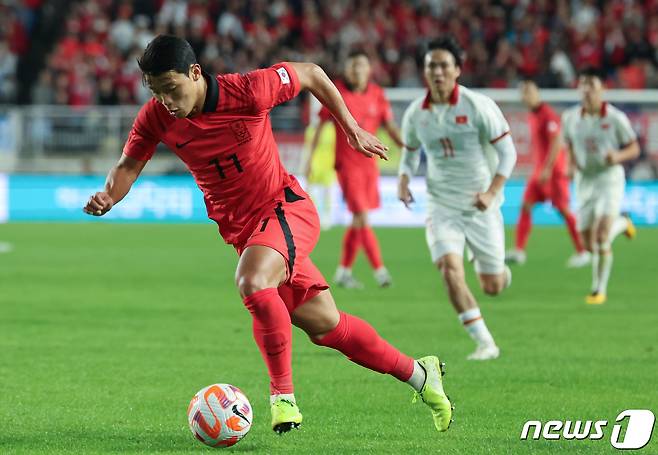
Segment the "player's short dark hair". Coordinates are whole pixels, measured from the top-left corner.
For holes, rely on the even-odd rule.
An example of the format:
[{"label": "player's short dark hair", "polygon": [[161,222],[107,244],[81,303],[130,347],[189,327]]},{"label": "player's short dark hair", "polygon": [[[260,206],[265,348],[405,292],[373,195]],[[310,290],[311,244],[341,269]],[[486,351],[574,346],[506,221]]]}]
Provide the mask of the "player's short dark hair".
[{"label": "player's short dark hair", "polygon": [[539,88],[541,86],[540,85],[537,78],[533,76],[527,75],[522,75],[521,79],[520,77],[520,82],[523,83],[531,83],[535,85],[535,86]]},{"label": "player's short dark hair", "polygon": [[603,73],[600,69],[593,66],[587,66],[583,68],[578,72],[579,76],[583,77],[593,77],[597,78],[603,82],[605,78]]},{"label": "player's short dark hair", "polygon": [[362,48],[354,48],[347,54],[347,58],[345,59],[349,59],[357,57],[362,56],[369,60],[370,60],[370,58],[367,52]]},{"label": "player's short dark hair", "polygon": [[455,65],[461,68],[465,56],[464,51],[454,37],[450,35],[446,35],[435,39],[429,42],[426,47],[424,54],[425,55],[430,52],[437,50],[442,50],[450,52],[454,56]]},{"label": "player's short dark hair", "polygon": [[144,52],[143,56],[137,60],[139,67],[144,75],[157,76],[168,71],[174,71],[188,76],[189,72],[190,66],[197,63],[195,54],[190,44],[185,40],[176,36],[170,35],[159,35],[148,44]]}]

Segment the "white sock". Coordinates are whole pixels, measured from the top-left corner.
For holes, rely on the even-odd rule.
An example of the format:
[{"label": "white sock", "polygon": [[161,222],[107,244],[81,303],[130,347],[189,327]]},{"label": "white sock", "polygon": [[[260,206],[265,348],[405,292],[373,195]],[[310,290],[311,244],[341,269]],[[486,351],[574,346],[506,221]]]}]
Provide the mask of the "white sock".
[{"label": "white sock", "polygon": [[291,403],[296,403],[294,393],[289,393],[291,394],[278,394],[270,395],[270,406],[274,403],[276,399],[280,397],[281,398],[293,402]]},{"label": "white sock", "polygon": [[341,265],[338,265],[336,273],[336,277],[341,278],[352,275],[352,271],[351,268],[345,267]]},{"label": "white sock", "polygon": [[483,319],[479,308],[474,308],[458,314],[458,317],[473,340],[479,345],[495,345],[495,342]]},{"label": "white sock", "polygon": [[599,275],[598,292],[605,295],[607,292],[607,286],[611,271],[613,260],[613,256],[612,252],[608,252],[610,253],[600,255],[599,270]]},{"label": "white sock", "polygon": [[591,292],[593,293],[598,292],[599,284],[599,266],[600,256],[598,251],[593,251],[591,260],[592,268],[592,281]]},{"label": "white sock", "polygon": [[414,360],[414,368],[411,377],[406,381],[415,391],[420,392],[425,384],[426,376],[426,371],[418,362]]},{"label": "white sock", "polygon": [[628,219],[623,216],[618,216],[613,222],[610,231],[609,238],[610,243],[620,234],[624,233],[628,227]]},{"label": "white sock", "polygon": [[505,288],[509,288],[511,286],[512,282],[512,272],[509,266],[505,265],[505,270],[504,272],[506,276],[505,281]]},{"label": "white sock", "polygon": [[321,225],[324,229],[329,229],[332,225],[332,215],[331,192],[331,187],[323,185],[322,187],[322,191],[323,209],[320,213]]}]

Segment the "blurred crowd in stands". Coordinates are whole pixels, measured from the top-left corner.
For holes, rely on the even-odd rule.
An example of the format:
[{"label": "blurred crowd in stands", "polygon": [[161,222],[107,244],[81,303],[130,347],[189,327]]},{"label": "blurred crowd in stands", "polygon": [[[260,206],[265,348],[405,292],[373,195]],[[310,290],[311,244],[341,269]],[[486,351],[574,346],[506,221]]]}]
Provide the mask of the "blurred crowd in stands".
[{"label": "blurred crowd in stands", "polygon": [[19,2],[0,0],[0,103],[6,103],[14,100],[16,91],[16,72],[19,58],[29,52],[30,42],[30,36],[37,18],[37,12],[41,5],[43,0],[24,0]]},{"label": "blurred crowd in stands", "polygon": [[605,69],[608,87],[640,89],[657,85],[658,0],[408,0],[242,0],[88,0],[61,2],[65,7],[57,33],[48,43],[30,39],[39,23],[43,0],[0,0],[0,102],[13,101],[16,95],[17,68],[34,46],[45,47],[42,60],[26,59],[27,73],[34,74],[25,102],[45,104],[106,105],[140,103],[150,96],[142,84],[136,60],[150,40],[158,33],[173,33],[189,39],[205,69],[210,72],[242,72],[283,60],[314,61],[332,75],[340,71],[340,61],[353,47],[365,48],[372,59],[375,79],[384,86],[415,87],[423,85],[419,68],[422,44],[443,32],[453,34],[467,51],[461,82],[474,87],[514,87],[522,75],[535,76],[542,87],[573,87],[578,69],[584,65]]}]

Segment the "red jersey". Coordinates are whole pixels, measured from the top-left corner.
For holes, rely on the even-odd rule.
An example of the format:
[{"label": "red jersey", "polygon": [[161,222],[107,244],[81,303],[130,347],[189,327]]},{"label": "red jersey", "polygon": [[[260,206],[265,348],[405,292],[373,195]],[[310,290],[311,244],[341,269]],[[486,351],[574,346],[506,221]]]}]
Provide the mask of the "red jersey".
[{"label": "red jersey", "polygon": [[[528,116],[528,120],[531,136],[531,148],[535,165],[532,175],[539,175],[550,152],[550,144],[553,138],[559,133],[560,127],[560,119],[553,109],[547,103],[541,103],[537,108],[532,110]],[[554,164],[553,175],[562,174],[566,172],[565,163],[565,155],[562,149],[556,159]]]},{"label": "red jersey", "polygon": [[[393,119],[393,114],[390,104],[386,98],[383,89],[377,84],[369,82],[363,93],[350,91],[343,82],[337,80],[336,85],[350,112],[362,129],[374,134],[381,124]],[[372,168],[377,169],[377,160],[367,157],[356,151],[349,145],[347,137],[343,130],[335,121],[329,110],[324,107],[320,111],[319,116],[322,121],[334,121],[336,128],[335,167],[337,171],[356,169],[367,169]]]},{"label": "red jersey", "polygon": [[209,217],[218,223],[221,235],[227,243],[236,244],[246,240],[259,222],[258,213],[274,200],[283,199],[285,187],[292,187],[296,193],[303,193],[295,178],[289,175],[281,163],[270,123],[269,112],[273,107],[296,96],[300,90],[298,77],[290,65],[284,63],[243,74],[227,74],[214,77],[204,73],[208,89],[202,112],[192,118],[178,119],[170,115],[165,107],[155,99],[148,100],[138,114],[123,150],[127,156],[143,161],[151,158],[159,142],[166,144],[186,164],[203,193]]}]

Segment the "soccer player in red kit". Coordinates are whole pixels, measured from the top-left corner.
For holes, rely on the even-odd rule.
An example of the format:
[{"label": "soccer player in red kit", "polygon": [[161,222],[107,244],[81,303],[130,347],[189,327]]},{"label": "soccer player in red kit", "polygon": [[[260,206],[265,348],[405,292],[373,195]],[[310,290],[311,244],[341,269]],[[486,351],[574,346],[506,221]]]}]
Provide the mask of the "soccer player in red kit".
[{"label": "soccer player in red kit", "polygon": [[522,101],[530,110],[528,120],[531,136],[531,148],[535,162],[534,170],[527,184],[523,198],[523,203],[516,231],[516,248],[507,253],[506,262],[522,264],[526,261],[525,249],[532,225],[531,219],[532,207],[539,202],[549,200],[565,221],[576,251],[568,260],[567,267],[584,267],[590,262],[590,254],[584,247],[577,229],[575,217],[569,208],[569,184],[566,167],[566,157],[560,142],[560,118],[551,107],[541,100],[537,84],[531,79],[526,79],[520,85]]},{"label": "soccer player in red kit", "polygon": [[[272,429],[279,433],[298,427],[303,419],[294,396],[291,362],[291,324],[305,331],[313,343],[338,350],[354,362],[374,371],[391,375],[411,385],[431,410],[436,428],[444,432],[451,422],[452,408],[442,386],[442,366],[437,357],[429,356],[416,360],[403,354],[383,339],[367,322],[338,310],[324,278],[309,257],[319,237],[319,220],[315,207],[294,177],[288,174],[281,163],[270,123],[269,112],[273,107],[294,97],[302,90],[309,90],[330,110],[356,150],[368,157],[385,157],[385,147],[373,136],[361,128],[350,114],[339,93],[321,68],[311,63],[283,63],[244,74],[209,75],[203,72],[188,42],[178,37],[160,35],[149,44],[139,62],[145,83],[153,93],[153,98],[142,107],[134,123],[118,163],[109,171],[104,190],[93,195],[84,208],[85,213],[97,216],[105,214],[126,195],[161,141],[170,147],[188,167],[203,193],[209,217],[215,221],[224,240],[235,248],[239,256],[235,281],[241,297],[253,320],[253,335],[268,369],[271,394]],[[199,424],[212,436],[213,426],[205,421]]]},{"label": "soccer player in red kit", "polygon": [[[361,247],[365,250],[366,255],[373,270],[375,279],[380,287],[387,287],[392,283],[391,277],[384,264],[377,238],[368,221],[368,211],[380,207],[380,200],[378,184],[379,174],[377,162],[359,153],[351,146],[348,138],[326,105],[319,112],[320,121],[311,144],[311,156],[317,145],[324,124],[331,121],[336,125],[335,168],[340,186],[349,211],[353,214],[351,226],[345,232],[341,257],[334,279],[337,285],[348,288],[363,288],[362,284],[352,276],[352,266]],[[391,137],[398,145],[402,146],[399,130],[394,121],[392,109],[381,87],[370,80],[371,67],[368,55],[362,50],[351,51],[345,62],[344,79],[336,82],[337,87],[351,113],[363,129],[373,134],[383,125]]]}]

